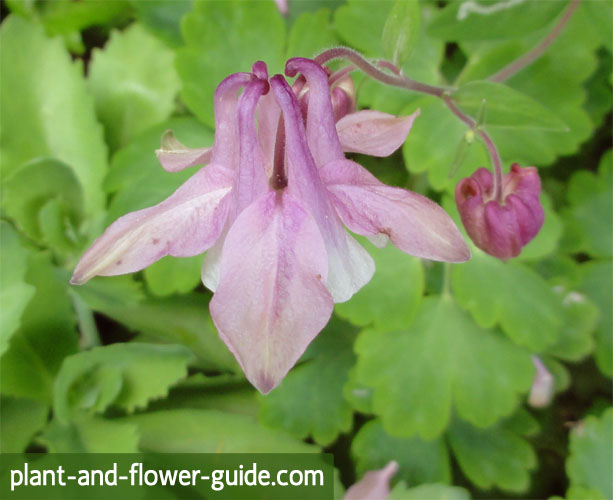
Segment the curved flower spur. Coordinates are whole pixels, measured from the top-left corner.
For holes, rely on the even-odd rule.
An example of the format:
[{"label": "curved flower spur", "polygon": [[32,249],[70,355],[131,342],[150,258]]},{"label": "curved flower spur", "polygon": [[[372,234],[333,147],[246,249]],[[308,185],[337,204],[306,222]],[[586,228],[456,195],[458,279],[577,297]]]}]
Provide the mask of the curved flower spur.
[{"label": "curved flower spur", "polygon": [[375,111],[352,112],[351,97],[339,86],[330,85],[333,80],[320,64],[308,59],[296,58],[287,61],[286,76],[300,75],[292,88],[281,74],[269,79],[265,63],[255,62],[251,73],[230,74],[218,87],[215,94],[215,139],[213,148],[189,149],[168,135],[157,157],[169,172],[210,161],[161,204],[120,217],[87,250],[76,267],[71,283],[81,284],[97,275],[115,275],[138,271],[166,255],[193,256],[208,250],[202,274],[204,284],[214,292],[209,309],[220,335],[239,362],[250,382],[264,394],[276,387],[328,321],[335,302],[346,301],[373,277],[375,263],[365,249],[347,232],[344,226],[382,246],[389,238],[401,251],[424,258],[453,262],[466,261],[471,255],[452,219],[434,202],[416,193],[382,184],[364,168],[343,156],[347,150],[384,157],[398,148],[404,141],[417,114],[399,118]]}]

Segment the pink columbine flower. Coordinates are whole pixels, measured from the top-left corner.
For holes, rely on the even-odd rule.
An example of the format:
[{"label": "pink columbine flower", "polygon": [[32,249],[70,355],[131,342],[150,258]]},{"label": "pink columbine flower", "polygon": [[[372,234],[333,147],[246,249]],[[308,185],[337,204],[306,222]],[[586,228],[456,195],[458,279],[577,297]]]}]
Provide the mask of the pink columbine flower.
[{"label": "pink columbine flower", "polygon": [[375,268],[371,256],[345,229],[367,236],[382,246],[389,238],[398,248],[410,254],[430,259],[457,262],[469,259],[469,251],[455,224],[437,204],[419,194],[382,184],[363,167],[345,158],[345,150],[377,155],[388,155],[403,143],[417,114],[406,117],[395,117],[375,111],[348,112],[336,122],[328,75],[320,65],[309,59],[295,58],[287,62],[286,75],[293,76],[300,72],[308,89],[308,102],[305,107],[281,74],[269,79],[265,63],[255,63],[251,73],[237,73],[226,78],[215,91],[215,139],[213,148],[190,150],[168,135],[158,156],[165,169],[172,171],[209,162],[166,200],[155,206],[125,215],[113,223],[85,253],[75,269],[71,283],[82,284],[96,275],[114,275],[138,271],[164,256],[192,256],[208,251],[202,270],[203,283],[215,293],[210,304],[211,315],[222,339],[234,354],[251,383],[265,394],[277,386],[330,318],[334,302],[345,301],[371,279]]},{"label": "pink columbine flower", "polygon": [[399,466],[397,462],[391,460],[384,468],[366,472],[362,479],[348,489],[343,500],[386,500],[390,493],[390,488],[389,483],[398,470]]},{"label": "pink columbine flower", "polygon": [[455,192],[456,203],[464,226],[469,236],[478,247],[487,253],[501,259],[507,259],[518,256],[523,247],[537,235],[544,221],[544,212],[539,200],[541,185],[536,167],[523,167],[513,164],[510,173],[504,175],[502,181],[501,201],[495,200],[493,175],[486,168],[479,168],[468,178],[461,180],[456,187]]}]

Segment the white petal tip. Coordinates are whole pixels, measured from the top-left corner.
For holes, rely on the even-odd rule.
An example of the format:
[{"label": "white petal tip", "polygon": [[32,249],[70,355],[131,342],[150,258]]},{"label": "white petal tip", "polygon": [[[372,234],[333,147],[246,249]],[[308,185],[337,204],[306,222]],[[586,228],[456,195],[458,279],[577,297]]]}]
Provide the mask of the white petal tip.
[{"label": "white petal tip", "polygon": [[270,393],[274,389],[278,386],[281,381],[277,381],[265,375],[256,378],[253,382],[253,384],[261,394],[266,395]]}]

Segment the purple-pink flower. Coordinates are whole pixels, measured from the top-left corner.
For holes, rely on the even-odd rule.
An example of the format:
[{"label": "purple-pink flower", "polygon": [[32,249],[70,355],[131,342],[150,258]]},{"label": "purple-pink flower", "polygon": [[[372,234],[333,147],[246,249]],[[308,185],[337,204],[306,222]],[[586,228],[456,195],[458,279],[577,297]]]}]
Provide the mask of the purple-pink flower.
[{"label": "purple-pink flower", "polygon": [[544,212],[539,199],[541,188],[540,179],[536,167],[521,167],[517,164],[513,164],[510,173],[504,175],[502,181],[500,199],[496,199],[492,173],[484,168],[479,168],[468,178],[461,180],[456,187],[455,192],[456,202],[464,227],[475,245],[489,254],[502,259],[507,259],[518,256],[523,247],[537,235],[544,221]]},{"label": "purple-pink flower", "polygon": [[368,237],[379,246],[389,240],[406,253],[434,260],[457,262],[468,260],[470,252],[451,218],[436,203],[416,193],[384,185],[360,165],[344,157],[350,151],[379,156],[389,155],[403,143],[417,114],[400,118],[371,110],[353,112],[350,94],[335,84],[324,68],[310,59],[296,58],[287,61],[286,76],[300,75],[292,88],[281,74],[268,78],[266,64],[257,62],[250,73],[230,74],[215,92],[215,139],[213,148],[190,150],[168,135],[158,156],[165,169],[172,171],[209,162],[161,204],[120,217],[88,248],[76,268],[71,282],[80,284],[97,275],[115,275],[138,271],[166,255],[191,256],[208,251],[202,270],[203,283],[215,293],[210,304],[211,316],[223,340],[236,357],[250,382],[265,394],[277,386],[330,318],[334,302],[346,301],[373,277],[374,263],[369,254],[344,228]]},{"label": "purple-pink flower", "polygon": [[390,461],[384,468],[366,472],[361,480],[356,483],[349,488],[344,496],[344,500],[383,500],[387,499],[390,493],[390,481],[397,472],[399,467],[398,463],[394,461]]}]

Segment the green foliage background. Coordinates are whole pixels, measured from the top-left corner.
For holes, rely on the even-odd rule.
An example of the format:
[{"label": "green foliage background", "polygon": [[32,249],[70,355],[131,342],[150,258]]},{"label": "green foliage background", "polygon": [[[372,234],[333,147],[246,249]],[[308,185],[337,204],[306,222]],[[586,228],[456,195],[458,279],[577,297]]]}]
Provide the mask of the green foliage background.
[{"label": "green foliage background", "polygon": [[[528,498],[611,499],[612,438],[611,379],[613,373],[612,306],[613,157],[611,153],[611,2],[584,0],[558,38],[538,60],[502,84],[486,79],[549,34],[568,2],[533,1],[457,21],[461,2],[413,1],[290,1],[290,17],[282,18],[272,1],[136,0],[80,1],[7,0],[2,6],[0,125],[2,196],[0,298],[1,451],[100,452],[251,452],[332,451],[339,474],[338,495],[366,472],[394,460],[400,463],[392,498]],[[82,251],[118,216],[163,200],[196,170],[170,174],[159,166],[153,152],[166,128],[192,148],[213,144],[213,91],[228,73],[248,70],[255,60],[265,60],[272,72],[281,72],[286,57],[311,56],[335,44],[349,45],[370,57],[394,60],[411,79],[458,88],[457,104],[474,118],[486,98],[485,126],[498,145],[506,168],[513,162],[540,167],[546,222],[540,234],[512,262],[501,262],[474,248],[471,262],[448,267],[410,257],[392,248],[367,247],[378,265],[374,279],[349,302],[336,306],[335,316],[277,390],[266,397],[257,395],[216,333],[208,311],[209,292],[199,282],[201,258],[165,258],[137,275],[95,279],[82,287],[70,287],[67,280]],[[485,150],[439,100],[383,85],[355,74],[359,106],[401,115],[422,110],[401,152],[385,159],[355,157],[383,181],[430,195],[458,219],[452,196],[455,183],[489,161]],[[535,371],[530,356],[538,354],[554,377],[556,394],[552,405],[538,410],[526,404]]]}]

